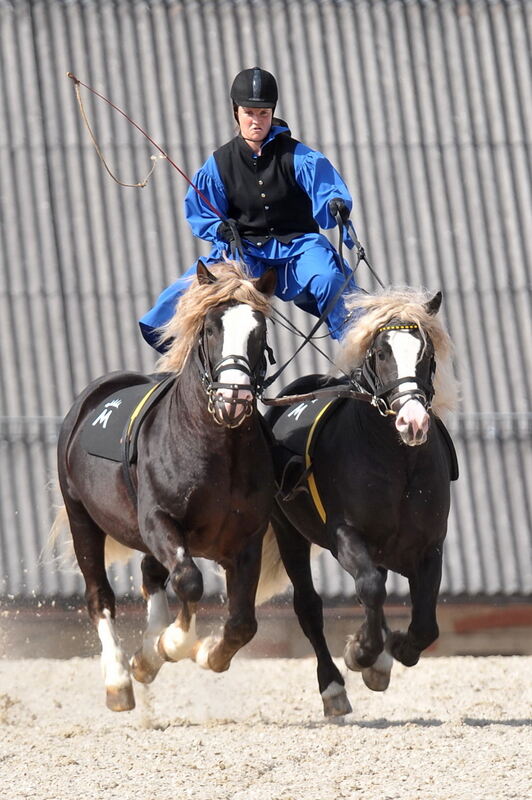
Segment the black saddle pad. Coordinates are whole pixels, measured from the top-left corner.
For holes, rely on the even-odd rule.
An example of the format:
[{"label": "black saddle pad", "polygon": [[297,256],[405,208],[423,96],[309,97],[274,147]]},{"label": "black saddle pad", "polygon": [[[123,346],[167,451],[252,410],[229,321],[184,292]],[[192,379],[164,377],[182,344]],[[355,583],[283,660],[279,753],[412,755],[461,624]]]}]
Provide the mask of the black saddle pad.
[{"label": "black saddle pad", "polygon": [[129,425],[132,414],[144,396],[156,386],[156,382],[147,378],[145,382],[117,390],[102,401],[92,413],[84,424],[81,436],[81,443],[85,450],[90,454],[118,462],[122,462],[122,444],[124,435]]},{"label": "black saddle pad", "polygon": [[320,427],[330,415],[336,406],[345,401],[334,397],[333,400],[330,396],[302,402],[288,408],[274,423],[273,432],[276,442],[294,454],[300,456],[304,456],[312,427],[315,425],[312,435],[311,445]]}]

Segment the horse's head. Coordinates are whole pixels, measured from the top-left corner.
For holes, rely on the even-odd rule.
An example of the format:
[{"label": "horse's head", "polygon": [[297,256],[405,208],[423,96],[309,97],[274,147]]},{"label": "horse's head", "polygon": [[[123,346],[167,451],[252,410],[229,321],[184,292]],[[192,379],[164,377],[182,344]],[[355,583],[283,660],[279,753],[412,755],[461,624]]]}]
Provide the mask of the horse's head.
[{"label": "horse's head", "polygon": [[[263,312],[255,309],[248,303],[232,300],[210,308],[205,317],[199,345],[199,353],[203,375],[203,382],[209,398],[209,411],[218,424],[231,428],[237,428],[255,409],[257,392],[261,390],[266,370],[266,355],[268,351],[266,318]],[[255,290],[269,297],[274,293],[276,276],[274,269],[253,281]],[[197,272],[199,284],[214,283],[218,279],[199,261]]]},{"label": "horse's head", "polygon": [[[395,415],[395,426],[405,444],[412,446],[423,444],[427,439],[430,422],[429,413],[434,392],[433,381],[435,367],[434,348],[430,337],[417,323],[398,318],[392,318],[378,328],[362,364],[361,375],[368,389],[376,396],[379,410]],[[436,314],[441,304],[441,293],[437,293],[424,307],[430,315]]]}]

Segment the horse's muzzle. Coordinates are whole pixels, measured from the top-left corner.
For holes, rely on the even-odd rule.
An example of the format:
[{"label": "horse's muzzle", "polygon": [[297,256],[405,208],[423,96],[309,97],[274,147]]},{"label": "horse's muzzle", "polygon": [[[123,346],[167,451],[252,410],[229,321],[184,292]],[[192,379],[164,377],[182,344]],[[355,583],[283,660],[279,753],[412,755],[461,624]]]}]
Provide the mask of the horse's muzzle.
[{"label": "horse's muzzle", "polygon": [[397,412],[395,423],[396,428],[400,435],[403,442],[409,446],[417,446],[423,444],[427,441],[428,432],[430,424],[430,417],[428,411],[418,399],[413,398],[406,401]]},{"label": "horse's muzzle", "polygon": [[255,397],[251,389],[238,384],[219,386],[209,396],[209,410],[217,424],[230,428],[237,428],[252,414],[255,407]]}]

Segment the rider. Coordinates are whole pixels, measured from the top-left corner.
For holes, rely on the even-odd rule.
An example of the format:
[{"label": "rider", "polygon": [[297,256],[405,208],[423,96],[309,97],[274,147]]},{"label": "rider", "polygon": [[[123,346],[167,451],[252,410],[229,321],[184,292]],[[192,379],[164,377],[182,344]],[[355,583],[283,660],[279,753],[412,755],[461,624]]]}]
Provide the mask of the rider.
[{"label": "rider", "polygon": [[[347,223],[352,205],[352,200],[344,181],[324,155],[293,139],[286,123],[272,116],[279,96],[277,84],[273,74],[257,67],[241,71],[235,78],[231,90],[234,116],[239,128],[236,136],[213,153],[194,176],[193,182],[201,194],[190,186],[185,199],[185,214],[195,236],[212,242],[212,248],[208,257],[202,259],[207,265],[222,261],[228,248],[241,243],[245,262],[252,276],[257,277],[273,266],[278,272],[276,295],[319,317],[329,307],[326,321],[332,338],[340,338],[346,315],[342,295],[335,300],[346,280],[346,275],[351,275],[346,292],[357,288],[347,261],[342,267],[338,253],[319,229],[333,228],[337,214]],[[177,301],[196,273],[197,261],[188,271],[161,294],[155,305],[140,321],[142,336],[155,348],[159,348],[157,330],[173,316]],[[344,227],[344,242],[350,248],[354,244]],[[213,209],[221,212],[223,222]]]}]

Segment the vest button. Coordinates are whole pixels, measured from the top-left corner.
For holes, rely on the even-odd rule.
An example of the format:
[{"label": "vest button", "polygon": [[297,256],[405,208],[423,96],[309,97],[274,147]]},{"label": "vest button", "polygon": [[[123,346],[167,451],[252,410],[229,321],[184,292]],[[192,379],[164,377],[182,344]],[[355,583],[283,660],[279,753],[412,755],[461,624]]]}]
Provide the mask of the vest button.
[{"label": "vest button", "polygon": [[269,210],[270,206],[269,208],[269,205],[265,205],[264,208],[265,210]]},{"label": "vest button", "polygon": [[258,182],[258,184],[262,186],[263,184],[263,180],[259,179]]},{"label": "vest button", "polygon": [[265,198],[266,196],[266,194],[265,193],[261,193],[261,198]]},{"label": "vest button", "polygon": [[262,246],[262,242],[260,240],[258,243],[257,241],[257,246],[260,246],[258,247]]}]

